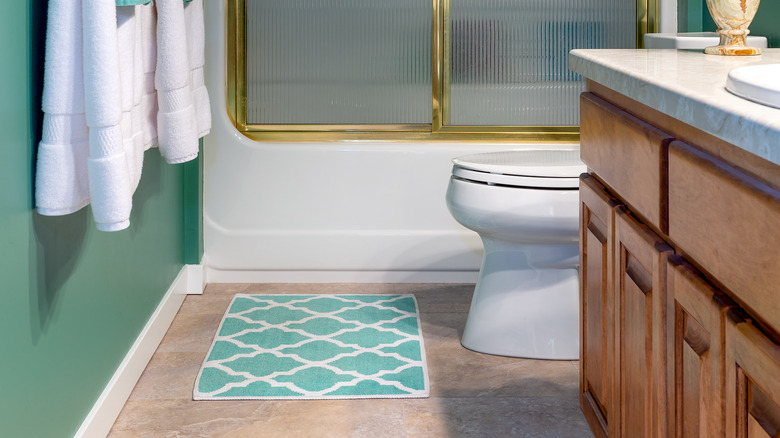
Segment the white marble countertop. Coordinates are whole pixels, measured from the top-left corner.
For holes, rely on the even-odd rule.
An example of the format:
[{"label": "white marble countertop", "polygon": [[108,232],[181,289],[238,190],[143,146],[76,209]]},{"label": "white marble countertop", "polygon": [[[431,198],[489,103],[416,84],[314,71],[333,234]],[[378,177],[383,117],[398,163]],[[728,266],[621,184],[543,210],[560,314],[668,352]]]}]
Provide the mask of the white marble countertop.
[{"label": "white marble countertop", "polygon": [[731,69],[747,65],[780,63],[780,49],[764,49],[761,56],[732,57],[705,55],[699,50],[643,50],[639,49],[611,50],[572,50],[569,56],[569,68],[583,76],[657,110],[713,135],[776,164],[780,165],[780,110],[743,99],[732,94],[725,89],[727,74]]}]

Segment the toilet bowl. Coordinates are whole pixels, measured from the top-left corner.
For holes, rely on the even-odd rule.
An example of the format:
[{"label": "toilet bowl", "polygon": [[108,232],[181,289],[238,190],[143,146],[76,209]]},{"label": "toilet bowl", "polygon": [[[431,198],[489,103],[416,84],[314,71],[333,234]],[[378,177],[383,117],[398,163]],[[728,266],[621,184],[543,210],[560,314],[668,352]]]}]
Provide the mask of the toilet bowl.
[{"label": "toilet bowl", "polygon": [[455,158],[446,198],[448,209],[458,222],[481,236],[484,249],[483,260],[461,342],[464,347],[483,353],[517,357],[570,360],[579,357],[579,324],[578,229],[579,219],[578,178],[587,168],[579,159],[579,148],[575,144],[546,149],[536,148],[475,154]]}]

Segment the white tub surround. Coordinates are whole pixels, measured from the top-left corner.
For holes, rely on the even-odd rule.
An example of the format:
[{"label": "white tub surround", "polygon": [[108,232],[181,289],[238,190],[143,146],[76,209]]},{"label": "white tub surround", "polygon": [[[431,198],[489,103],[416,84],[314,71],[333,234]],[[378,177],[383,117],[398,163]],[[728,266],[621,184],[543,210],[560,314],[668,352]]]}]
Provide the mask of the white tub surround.
[{"label": "white tub surround", "polygon": [[571,69],[593,81],[671,117],[712,135],[773,163],[780,165],[780,110],[752,102],[734,95],[726,90],[727,74],[734,68],[750,65],[780,63],[780,49],[765,49],[761,56],[747,57],[726,57],[706,55],[699,51],[663,50],[574,50],[570,53],[569,64]]},{"label": "white tub surround", "polygon": [[204,138],[204,239],[208,281],[216,282],[475,282],[482,259],[482,245],[477,235],[458,224],[446,210],[445,195],[454,157],[477,152],[513,149],[524,146],[519,144],[359,142],[319,142],[297,143],[259,142],[248,139],[235,129],[226,111],[225,68],[225,2],[205,2],[207,70],[207,83],[211,96],[213,121],[211,134]]}]

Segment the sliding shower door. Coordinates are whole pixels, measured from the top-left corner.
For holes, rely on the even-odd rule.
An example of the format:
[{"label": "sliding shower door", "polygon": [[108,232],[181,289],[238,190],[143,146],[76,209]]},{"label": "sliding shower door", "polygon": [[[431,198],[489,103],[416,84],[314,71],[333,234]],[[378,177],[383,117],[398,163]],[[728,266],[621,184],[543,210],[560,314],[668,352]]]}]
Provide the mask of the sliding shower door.
[{"label": "sliding shower door", "polygon": [[567,69],[568,51],[579,48],[633,48],[648,28],[652,0],[228,0],[231,38],[235,74],[227,75],[235,81],[231,110],[238,129],[258,139],[301,140],[382,139],[499,139],[527,140],[576,141],[578,137],[578,95],[585,87],[583,79]]},{"label": "sliding shower door", "polygon": [[326,124],[349,125],[374,124],[429,124],[431,117],[432,85],[432,26],[430,1],[416,0],[247,0],[246,5],[247,106],[246,117],[249,124]]},{"label": "sliding shower door", "polygon": [[449,100],[444,124],[455,125],[559,126],[578,125],[578,96],[584,89],[584,80],[567,68],[568,51],[577,48],[635,48],[637,24],[635,3],[623,0],[448,0],[449,51],[444,58],[449,64]]}]

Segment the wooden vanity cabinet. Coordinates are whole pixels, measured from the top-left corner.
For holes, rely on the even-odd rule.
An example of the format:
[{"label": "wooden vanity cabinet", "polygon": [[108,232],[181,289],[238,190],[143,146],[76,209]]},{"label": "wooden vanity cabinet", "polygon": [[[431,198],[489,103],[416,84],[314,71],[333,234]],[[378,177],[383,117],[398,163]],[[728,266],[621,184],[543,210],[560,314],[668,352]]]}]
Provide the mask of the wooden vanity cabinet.
[{"label": "wooden vanity cabinet", "polygon": [[611,188],[620,188],[621,202],[628,202],[631,210],[661,230],[666,230],[665,190],[667,145],[673,140],[671,136],[591,93],[584,93],[580,100],[581,122],[581,142],[588,145],[581,149],[581,158],[595,174]]},{"label": "wooden vanity cabinet", "polygon": [[612,415],[613,391],[615,387],[612,355],[614,350],[613,310],[614,296],[612,289],[613,268],[612,270],[615,209],[619,204],[594,177],[584,174],[580,182],[580,215],[582,223],[580,230],[580,282],[587,285],[580,300],[581,314],[580,346],[581,350],[580,373],[580,402],[595,435],[599,438],[614,435],[608,431],[617,424]]},{"label": "wooden vanity cabinet", "polygon": [[748,156],[745,152],[591,82],[581,98],[581,157],[589,169],[581,179],[581,377],[580,405],[596,437],[780,437],[780,261],[780,166]]},{"label": "wooden vanity cabinet", "polygon": [[704,438],[724,436],[723,401],[723,378],[725,331],[725,314],[736,306],[729,298],[712,287],[695,268],[678,255],[670,256],[667,271],[667,290],[672,302],[672,320],[668,366],[673,372],[673,404],[675,408],[673,422],[676,426],[674,436],[678,438]]},{"label": "wooden vanity cabinet", "polygon": [[750,320],[748,316],[734,311],[726,320],[725,361],[725,432],[723,436],[741,438],[759,438],[780,437],[780,346],[762,333]]},{"label": "wooden vanity cabinet", "polygon": [[616,436],[629,436],[662,437],[667,436],[667,380],[665,363],[666,349],[666,313],[664,308],[666,304],[666,260],[674,250],[647,226],[637,221],[624,206],[616,209],[614,262],[615,312],[615,348],[617,387],[616,412],[619,424]]}]

